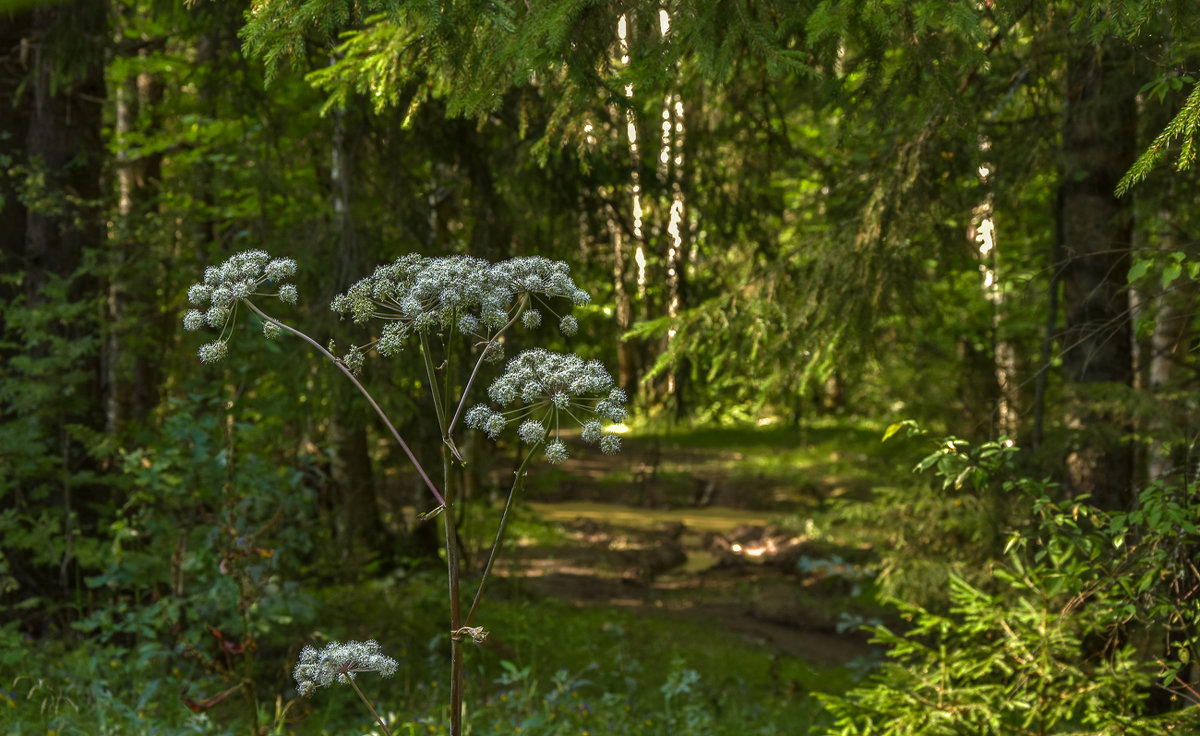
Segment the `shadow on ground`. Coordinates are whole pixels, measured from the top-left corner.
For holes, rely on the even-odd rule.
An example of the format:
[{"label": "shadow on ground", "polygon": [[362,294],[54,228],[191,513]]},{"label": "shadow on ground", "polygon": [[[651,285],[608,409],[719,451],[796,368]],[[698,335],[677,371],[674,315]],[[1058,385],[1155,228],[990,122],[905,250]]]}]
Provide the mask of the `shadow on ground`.
[{"label": "shadow on ground", "polygon": [[865,635],[857,631],[847,606],[862,593],[863,581],[860,564],[868,556],[865,550],[833,549],[772,525],[762,513],[714,507],[702,509],[648,510],[613,504],[574,501],[529,504],[536,517],[562,525],[567,541],[550,545],[520,539],[500,560],[496,571],[530,594],[552,597],[580,607],[618,607],[654,615],[690,619],[714,624],[756,646],[799,657],[814,664],[843,665],[870,654]]}]

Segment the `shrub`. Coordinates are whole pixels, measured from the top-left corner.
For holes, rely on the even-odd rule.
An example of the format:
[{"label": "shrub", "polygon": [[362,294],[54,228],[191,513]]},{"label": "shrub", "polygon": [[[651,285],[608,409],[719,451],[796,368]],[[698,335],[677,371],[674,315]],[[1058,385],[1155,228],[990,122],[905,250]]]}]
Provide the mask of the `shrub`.
[{"label": "shrub", "polygon": [[1200,696],[1179,672],[1195,659],[1200,610],[1192,595],[1200,581],[1186,561],[1197,554],[1195,487],[1170,489],[1154,483],[1141,494],[1137,510],[1110,514],[1090,505],[1085,496],[1062,501],[1055,485],[1015,474],[1016,447],[1004,440],[970,448],[964,443],[949,440],[917,467],[936,470],[944,488],[995,481],[1028,515],[1009,533],[1003,564],[993,563],[984,579],[991,593],[952,575],[949,613],[939,614],[920,606],[892,601],[911,627],[899,634],[883,626],[872,628],[876,641],[889,647],[888,662],[863,685],[842,696],[820,696],[836,723],[827,734],[993,734],[1094,733],[1159,734],[1200,722],[1195,706],[1166,712],[1153,693],[1169,691],[1177,704],[1200,702]]}]

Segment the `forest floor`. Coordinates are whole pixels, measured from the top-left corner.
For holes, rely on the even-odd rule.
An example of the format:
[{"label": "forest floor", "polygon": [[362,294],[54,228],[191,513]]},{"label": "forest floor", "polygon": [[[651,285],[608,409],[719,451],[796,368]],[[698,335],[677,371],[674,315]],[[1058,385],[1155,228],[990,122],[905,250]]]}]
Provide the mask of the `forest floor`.
[{"label": "forest floor", "polygon": [[[796,656],[814,665],[843,666],[873,654],[859,626],[878,612],[871,590],[870,564],[874,554],[869,544],[840,539],[828,529],[828,504],[837,497],[869,497],[872,481],[857,470],[860,458],[841,458],[836,451],[800,441],[810,439],[795,433],[775,432],[754,437],[741,432],[689,444],[689,438],[626,439],[624,452],[612,459],[589,453],[542,478],[532,479],[512,544],[501,557],[496,570],[527,593],[557,599],[578,607],[612,607],[661,618],[704,622],[770,652]],[[773,467],[766,461],[789,452],[801,453]],[[541,532],[521,533],[521,529],[538,528]]]}]

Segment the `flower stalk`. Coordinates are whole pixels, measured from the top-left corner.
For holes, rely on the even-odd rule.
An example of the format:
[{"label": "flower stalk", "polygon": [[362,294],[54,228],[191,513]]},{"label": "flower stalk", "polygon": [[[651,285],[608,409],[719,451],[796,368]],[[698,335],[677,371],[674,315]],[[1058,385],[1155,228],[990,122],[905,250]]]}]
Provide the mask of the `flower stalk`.
[{"label": "flower stalk", "polygon": [[262,320],[302,339],[333,363],[358,389],[382,421],[410,461],[420,477],[437,502],[439,507],[446,507],[447,503],[443,495],[434,484],[407,443],[393,424],[388,416],[375,400],[373,396],[348,367],[343,360],[339,359],[318,342],[303,332],[269,316],[252,303],[247,302],[247,306]]}]

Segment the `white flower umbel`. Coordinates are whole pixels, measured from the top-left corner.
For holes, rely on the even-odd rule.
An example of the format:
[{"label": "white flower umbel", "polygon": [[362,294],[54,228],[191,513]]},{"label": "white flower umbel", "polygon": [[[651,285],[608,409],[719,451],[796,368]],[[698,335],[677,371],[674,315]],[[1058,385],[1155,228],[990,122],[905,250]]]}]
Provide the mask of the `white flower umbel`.
[{"label": "white flower umbel", "polygon": [[300,696],[307,697],[319,688],[337,683],[350,685],[387,736],[391,736],[387,724],[355,682],[356,674],[363,672],[376,672],[386,677],[393,676],[398,666],[396,661],[382,654],[380,647],[376,641],[340,643],[333,641],[320,651],[308,645],[301,651],[299,661],[293,673]]},{"label": "white flower umbel", "polygon": [[[389,356],[400,352],[412,334],[455,328],[464,333],[486,341],[505,328],[523,311],[521,324],[529,330],[541,324],[541,313],[531,305],[536,301],[544,306],[550,298],[564,298],[576,305],[588,304],[590,296],[573,282],[566,264],[539,257],[524,257],[493,264],[481,259],[467,256],[428,258],[413,253],[376,269],[373,275],[356,283],[346,292],[335,297],[331,304],[332,310],[360,324],[377,318],[385,322],[375,346],[380,355]],[[577,320],[561,318],[558,325],[567,333],[577,328]]]},{"label": "white flower umbel", "polygon": [[468,426],[487,431],[495,439],[490,427],[502,427],[520,418],[519,437],[529,445],[546,442],[548,426],[552,440],[545,445],[545,456],[552,464],[567,460],[567,449],[559,437],[560,429],[566,421],[582,427],[581,438],[587,444],[598,444],[607,455],[619,451],[620,443],[618,436],[603,431],[600,419],[616,422],[624,421],[626,396],[622,390],[614,387],[614,380],[599,361],[585,361],[577,356],[534,349],[523,352],[507,364],[505,372],[488,389],[489,398],[505,410],[497,410],[484,404],[477,405],[467,412],[465,419]]},{"label": "white flower umbel", "polygon": [[320,650],[306,645],[300,653],[299,661],[293,673],[299,693],[306,697],[319,688],[337,683],[350,684],[359,672],[376,672],[387,678],[394,674],[398,666],[396,661],[384,655],[379,644],[372,640],[364,642],[351,641],[344,643],[333,641]]},{"label": "white flower umbel", "polygon": [[[232,322],[240,302],[255,296],[277,297],[289,304],[294,304],[298,298],[296,287],[286,281],[296,273],[296,262],[289,258],[272,258],[263,250],[250,250],[233,255],[221,265],[207,268],[203,281],[192,285],[188,291],[188,299],[196,308],[190,310],[182,317],[185,330],[196,331],[207,325],[220,331],[219,339],[200,348],[199,356],[204,363],[219,362],[227,353],[227,343]],[[279,285],[275,291],[258,291],[266,281]],[[270,327],[264,323],[264,334],[271,340],[279,331]]]}]

